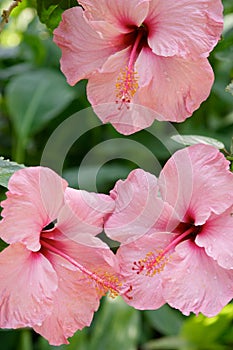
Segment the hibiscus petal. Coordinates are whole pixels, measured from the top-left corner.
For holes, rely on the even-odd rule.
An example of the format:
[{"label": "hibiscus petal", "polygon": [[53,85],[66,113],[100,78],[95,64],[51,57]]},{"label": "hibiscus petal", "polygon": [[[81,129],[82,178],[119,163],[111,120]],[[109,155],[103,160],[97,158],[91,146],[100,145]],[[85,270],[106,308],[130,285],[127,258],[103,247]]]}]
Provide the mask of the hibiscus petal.
[{"label": "hibiscus petal", "polygon": [[65,11],[64,11],[61,22],[54,32],[54,42],[62,49],[61,69],[70,85],[75,85],[80,80],[88,77],[92,72],[101,67],[106,60],[116,49],[111,43],[104,40],[101,37],[91,26],[85,18],[83,10],[79,7],[74,7]]},{"label": "hibiscus petal", "polygon": [[141,104],[153,110],[157,113],[156,119],[161,120],[165,120],[177,122],[181,122],[191,115],[209,95],[213,83],[214,77],[212,69],[207,59],[189,60],[178,57],[161,57],[157,56],[148,48],[144,48],[141,52],[136,62],[136,68],[139,78],[139,89],[134,98],[135,103]]},{"label": "hibiscus petal", "polygon": [[143,22],[148,12],[149,6],[149,0],[140,0],[128,1],[122,0],[114,1],[104,0],[100,1],[96,0],[82,0],[78,2],[85,8],[87,13],[87,17],[91,20],[99,21],[100,20],[104,20],[110,23],[119,30],[126,33],[132,30],[132,26],[140,26]]},{"label": "hibiscus petal", "polygon": [[53,268],[49,262],[42,254],[29,251],[20,243],[16,243],[6,248],[0,255],[0,278],[1,282],[0,287],[0,328],[8,328],[31,327],[37,324],[41,324],[43,321],[52,311],[54,293],[57,288],[57,277]]},{"label": "hibiscus petal", "polygon": [[155,233],[150,235],[146,235],[132,243],[121,245],[117,252],[117,256],[119,260],[121,269],[121,273],[128,283],[132,285],[132,290],[130,293],[131,300],[124,296],[125,301],[130,305],[138,309],[156,309],[162,306],[165,302],[162,289],[162,281],[161,277],[163,272],[157,273],[153,276],[146,275],[146,272],[137,273],[134,263],[146,258],[147,254],[152,252],[156,255],[159,250],[164,248],[170,241],[171,237],[170,233]]},{"label": "hibiscus petal", "polygon": [[163,199],[173,206],[179,216],[181,221],[189,222],[193,221],[197,225],[201,225],[206,222],[212,212],[216,214],[221,214],[228,208],[232,206],[233,198],[233,193],[229,190],[233,185],[233,175],[229,170],[229,163],[221,153],[215,148],[211,146],[198,144],[176,152],[168,161],[165,165],[159,177],[159,184]]},{"label": "hibiscus petal", "polygon": [[14,173],[9,182],[7,195],[7,199],[0,204],[4,208],[1,214],[3,219],[0,223],[0,237],[8,243],[23,242],[29,250],[36,251],[40,249],[40,233],[43,228],[44,227],[57,218],[59,212],[63,204],[64,191],[67,185],[66,181],[62,179],[54,172],[48,168],[38,167],[33,167],[20,170]]},{"label": "hibiscus petal", "polygon": [[177,252],[171,259],[163,273],[163,295],[165,299],[171,306],[180,310],[186,315],[193,311],[196,315],[200,312],[209,317],[214,316],[219,313],[224,306],[233,298],[233,271],[224,269],[219,266],[217,262],[210,257],[206,255],[205,250],[196,246],[192,241],[185,241],[176,248]]},{"label": "hibiscus petal", "polygon": [[39,333],[48,340],[50,344],[55,345],[66,344],[68,343],[67,338],[72,336],[76,330],[81,329],[86,326],[89,326],[92,320],[94,312],[98,309],[99,303],[99,299],[96,290],[91,285],[89,279],[84,276],[79,272],[70,270],[65,267],[66,262],[60,257],[51,253],[47,253],[47,257],[51,262],[59,278],[58,289],[55,295],[54,302],[53,312],[46,318],[41,326],[37,325],[33,327],[35,331]]},{"label": "hibiscus petal", "polygon": [[148,17],[145,22],[149,29],[148,43],[155,54],[163,56],[172,56],[177,55],[183,57],[189,56],[193,58],[194,56],[207,57],[209,53],[217,43],[220,37],[223,27],[223,14],[222,16],[223,7],[220,0],[198,0],[194,1],[190,0],[175,1],[169,0],[151,1]]},{"label": "hibiscus petal", "polygon": [[[59,215],[58,220],[57,226],[62,233],[67,237],[76,241],[80,243],[86,243],[90,244],[90,237],[98,234],[102,232],[105,217],[114,210],[114,202],[109,196],[93,193],[89,193],[82,190],[78,190],[67,188],[65,195],[66,204],[61,211]],[[92,239],[92,244],[96,245],[95,244],[95,239]]]},{"label": "hibiscus petal", "polygon": [[156,177],[140,169],[138,169],[131,172],[127,179],[124,181],[121,180],[117,182],[114,188],[111,192],[111,196],[115,201],[115,210],[112,215],[109,216],[104,227],[106,234],[113,239],[122,242],[131,242],[142,236],[151,229],[160,229],[168,224],[168,220],[171,215],[172,209],[158,197],[158,190]]},{"label": "hibiscus petal", "polygon": [[221,267],[228,269],[233,269],[233,247],[232,230],[233,224],[232,207],[221,215],[212,214],[208,220],[203,227],[200,233],[196,236],[195,242],[199,247],[204,247],[206,254],[216,260]]}]

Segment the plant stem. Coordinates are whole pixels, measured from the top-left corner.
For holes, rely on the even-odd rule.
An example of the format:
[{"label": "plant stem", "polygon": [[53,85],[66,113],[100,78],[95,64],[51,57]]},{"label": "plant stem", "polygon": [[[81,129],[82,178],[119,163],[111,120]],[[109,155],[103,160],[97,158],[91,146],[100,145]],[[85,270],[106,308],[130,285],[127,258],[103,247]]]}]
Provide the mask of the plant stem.
[{"label": "plant stem", "polygon": [[32,336],[31,331],[31,330],[26,328],[27,329],[22,329],[21,332],[19,348],[17,349],[22,350],[33,350]]},{"label": "plant stem", "polygon": [[9,19],[9,17],[13,9],[19,5],[19,3],[23,0],[16,0],[12,1],[12,2],[7,10],[3,10],[1,17],[2,17],[2,20],[0,24],[0,33],[1,33],[3,29],[5,24],[8,23]]},{"label": "plant stem", "polygon": [[20,137],[17,137],[16,144],[14,150],[13,158],[15,162],[16,161],[18,164],[22,164],[24,163],[25,155],[25,144],[18,138]]}]

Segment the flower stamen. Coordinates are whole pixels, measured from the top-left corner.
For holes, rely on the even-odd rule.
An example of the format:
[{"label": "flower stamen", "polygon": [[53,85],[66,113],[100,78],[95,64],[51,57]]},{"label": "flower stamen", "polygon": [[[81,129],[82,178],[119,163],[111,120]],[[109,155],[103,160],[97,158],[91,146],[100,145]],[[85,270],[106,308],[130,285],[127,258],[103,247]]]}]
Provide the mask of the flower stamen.
[{"label": "flower stamen", "polygon": [[128,65],[125,69],[121,70],[116,82],[116,101],[117,105],[118,103],[120,104],[118,108],[120,111],[124,105],[125,105],[128,110],[129,108],[129,103],[130,103],[138,88],[138,79],[137,74],[134,70],[134,68],[129,68]]},{"label": "flower stamen", "polygon": [[144,258],[134,262],[133,265],[132,270],[139,274],[143,273],[147,276],[153,277],[154,275],[163,271],[167,263],[170,259],[171,254],[175,247],[181,242],[187,239],[192,238],[199,232],[199,227],[192,225],[191,227],[181,234],[176,236],[163,250],[159,250],[155,253],[149,251]]},{"label": "flower stamen", "polygon": [[145,257],[145,258],[138,260],[140,261],[134,262],[134,267],[133,265],[132,270],[136,271],[137,274],[144,272],[146,276],[153,277],[154,275],[163,271],[165,267],[167,262],[169,261],[169,257],[164,253],[165,252],[161,250],[156,253],[151,252],[147,253]]},{"label": "flower stamen", "polygon": [[132,47],[129,58],[128,64],[125,68],[121,70],[117,78],[115,88],[116,86],[116,103],[120,105],[118,108],[120,111],[124,105],[128,109],[132,99],[137,91],[139,86],[138,83],[138,76],[134,66],[140,50],[143,38],[145,33],[145,28],[141,27],[137,29],[137,35]]}]

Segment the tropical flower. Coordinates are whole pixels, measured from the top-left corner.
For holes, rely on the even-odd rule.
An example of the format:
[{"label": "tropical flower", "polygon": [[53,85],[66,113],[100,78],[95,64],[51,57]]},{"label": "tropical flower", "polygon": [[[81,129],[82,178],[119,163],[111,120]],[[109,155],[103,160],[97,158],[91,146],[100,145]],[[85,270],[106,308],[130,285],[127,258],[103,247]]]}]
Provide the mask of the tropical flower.
[{"label": "tropical flower", "polygon": [[151,125],[155,119],[178,122],[182,122],[193,113],[208,96],[214,79],[213,73],[207,59],[210,52],[219,40],[223,26],[222,5],[220,0],[181,0],[177,1],[167,0],[120,0],[114,1],[80,0],[81,7],[75,7],[65,11],[59,26],[54,32],[54,41],[62,49],[61,69],[70,85],[74,85],[81,79],[88,79],[87,96],[96,113],[104,123],[111,122],[120,133],[130,134]]},{"label": "tropical flower", "polygon": [[[202,145],[196,145],[176,152],[170,159],[162,170],[158,180],[150,174],[137,169],[130,174],[127,180],[118,182],[111,194],[116,204],[115,210],[106,221],[105,228],[107,235],[122,242],[117,252],[117,256],[120,262],[122,274],[132,286],[132,299],[125,301],[139,309],[155,309],[166,303],[180,310],[187,315],[191,312],[197,313],[201,312],[207,316],[214,316],[233,298],[233,236],[232,232],[233,222],[232,212],[233,208],[233,175],[229,170],[229,163],[219,151],[212,146]],[[131,221],[132,231],[127,223],[126,216]],[[141,191],[142,200],[136,201]]]},{"label": "tropical flower", "polygon": [[10,244],[0,255],[0,328],[8,328],[31,327],[46,338],[54,345],[68,343],[67,339],[77,330],[89,325],[92,319],[94,311],[98,309],[100,297],[108,291],[114,296],[123,291],[123,287],[118,277],[118,266],[115,256],[107,246],[95,236],[102,231],[104,215],[112,211],[114,203],[108,196],[67,188],[67,183],[50,169],[41,167],[33,167],[20,170],[11,177],[7,194],[7,199],[1,203],[3,210],[1,214],[3,218],[0,224],[0,237]]}]

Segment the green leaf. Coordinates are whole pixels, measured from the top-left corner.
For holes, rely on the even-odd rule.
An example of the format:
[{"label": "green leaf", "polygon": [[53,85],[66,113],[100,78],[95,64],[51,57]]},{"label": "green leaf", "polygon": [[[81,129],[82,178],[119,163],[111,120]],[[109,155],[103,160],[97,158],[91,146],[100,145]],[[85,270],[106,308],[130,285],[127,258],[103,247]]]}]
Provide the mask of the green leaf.
[{"label": "green leaf", "polygon": [[[181,332],[181,336],[183,337],[193,344],[195,344],[197,347],[201,345],[203,349],[214,349],[221,348],[222,345],[225,349],[223,340],[225,335],[230,331],[233,318],[233,305],[229,304],[216,316],[210,318],[206,317],[201,314],[197,316],[193,316],[187,319],[184,323]],[[233,343],[233,338],[228,339],[229,343]],[[213,348],[212,344],[219,345]],[[233,336],[233,333],[230,335]]]},{"label": "green leaf", "polygon": [[26,138],[38,131],[49,121],[58,115],[74,97],[74,90],[68,86],[63,76],[55,71],[48,69],[41,69],[25,73],[12,79],[7,86],[6,93],[6,100],[8,109],[17,134],[22,138]]},{"label": "green leaf", "polygon": [[98,314],[94,321],[93,326],[93,330],[90,345],[87,350],[101,350],[105,349],[118,350],[136,350],[138,347],[138,342],[140,334],[140,316],[139,311],[129,306],[119,297],[112,299],[106,297],[102,306],[102,307],[98,312]]},{"label": "green leaf", "polygon": [[14,172],[20,169],[24,168],[24,165],[16,164],[18,163],[7,160],[4,160],[3,157],[0,157],[0,185],[6,188],[7,188],[9,179],[10,179]]},{"label": "green leaf", "polygon": [[194,348],[189,346],[189,345],[186,340],[183,339],[179,337],[163,337],[158,339],[150,341],[144,344],[143,345],[142,349],[145,350],[164,350],[162,349],[171,350],[193,350]]},{"label": "green leaf", "polygon": [[167,305],[165,305],[158,310],[154,310],[144,311],[144,313],[151,326],[155,328],[155,329],[163,334],[168,335],[177,335],[179,332],[182,326],[183,322],[183,317],[178,311],[171,308]]},{"label": "green leaf", "polygon": [[233,11],[233,5],[232,0],[223,0],[224,12],[225,13],[232,13]]},{"label": "green leaf", "polygon": [[226,87],[226,91],[232,94],[233,96],[233,81]]},{"label": "green leaf", "polygon": [[1,329],[0,331],[1,347],[2,349],[7,350],[16,350],[16,344],[20,343],[19,342],[20,332],[15,330],[9,330]]},{"label": "green leaf", "polygon": [[74,98],[75,90],[67,84],[64,77],[61,73],[48,69],[41,69],[29,72],[12,78],[6,88],[6,102],[11,120],[12,120],[16,135],[16,144],[14,158],[19,162],[24,162],[24,153],[26,149],[29,138],[45,126],[49,121],[58,116],[71,101]]},{"label": "green leaf", "polygon": [[71,8],[72,7],[77,6],[77,1],[75,0],[37,0],[37,9],[39,17],[42,23],[46,24],[47,27],[52,30],[56,28],[58,25],[61,19],[61,15],[65,9]]},{"label": "green leaf", "polygon": [[224,149],[225,147],[223,143],[213,138],[197,135],[175,135],[171,137],[172,140],[183,145],[188,146],[197,144],[201,144],[210,145],[218,149]]}]

